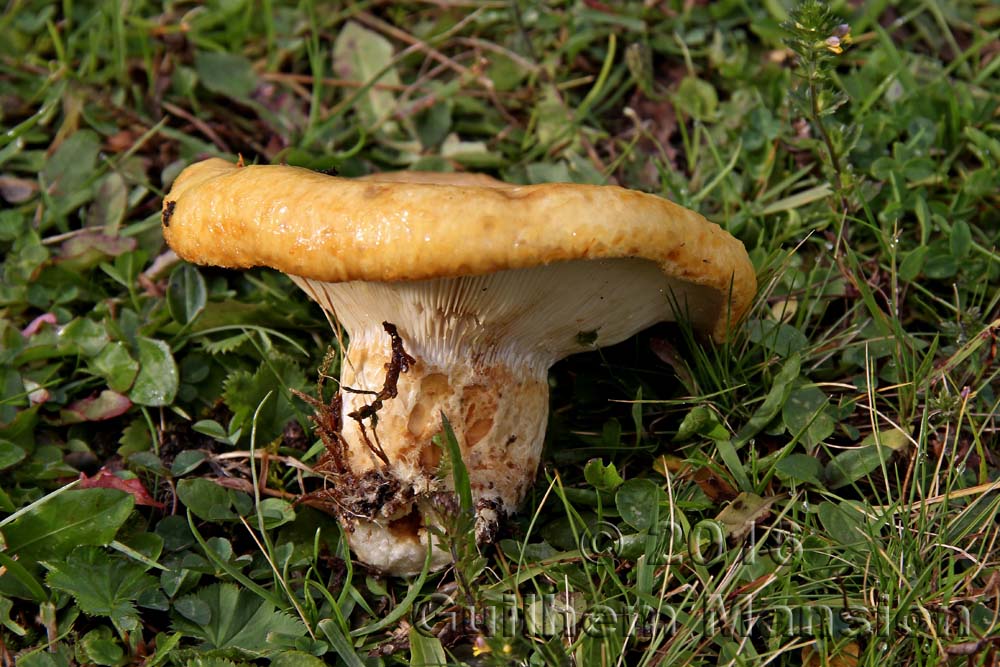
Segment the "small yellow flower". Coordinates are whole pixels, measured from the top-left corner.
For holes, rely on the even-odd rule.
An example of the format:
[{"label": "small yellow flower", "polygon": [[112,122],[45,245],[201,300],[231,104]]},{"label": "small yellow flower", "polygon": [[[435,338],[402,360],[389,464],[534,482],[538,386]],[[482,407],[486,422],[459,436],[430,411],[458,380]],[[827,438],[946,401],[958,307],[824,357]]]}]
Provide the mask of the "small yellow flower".
[{"label": "small yellow flower", "polygon": [[479,656],[483,654],[492,652],[491,648],[483,636],[480,635],[474,640],[472,650],[474,656]]},{"label": "small yellow flower", "polygon": [[843,52],[842,43],[840,38],[834,35],[827,38],[824,43],[827,49],[832,52],[839,55]]}]

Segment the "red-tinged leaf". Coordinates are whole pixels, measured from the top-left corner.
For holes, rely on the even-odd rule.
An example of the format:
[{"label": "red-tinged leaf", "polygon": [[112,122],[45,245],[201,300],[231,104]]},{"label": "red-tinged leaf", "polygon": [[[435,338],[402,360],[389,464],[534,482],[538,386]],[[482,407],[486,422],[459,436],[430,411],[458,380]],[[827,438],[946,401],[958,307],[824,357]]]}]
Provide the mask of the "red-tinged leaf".
[{"label": "red-tinged leaf", "polygon": [[598,0],[584,0],[584,4],[589,8],[607,14],[616,15],[617,13],[612,7]]},{"label": "red-tinged leaf", "polygon": [[683,357],[671,343],[662,338],[651,338],[649,343],[651,351],[662,361],[670,366],[687,389],[696,393],[694,380],[685,362]]},{"label": "red-tinged leaf", "polygon": [[0,196],[10,204],[19,204],[25,202],[35,195],[38,190],[38,181],[8,176],[0,176]]},{"label": "red-tinged leaf", "polygon": [[136,505],[143,505],[161,509],[165,506],[153,498],[138,478],[122,479],[105,468],[101,468],[93,477],[89,477],[83,472],[80,476],[80,488],[108,488],[123,491],[133,496]]},{"label": "red-tinged leaf", "polygon": [[62,418],[67,421],[100,421],[114,418],[123,414],[132,406],[132,402],[125,396],[110,390],[104,390],[98,395],[76,401],[62,411]]},{"label": "red-tinged leaf", "polygon": [[28,338],[36,334],[41,328],[43,324],[48,324],[53,325],[57,324],[57,316],[53,313],[45,313],[35,318],[23,329],[21,333],[23,337]]},{"label": "red-tinged leaf", "polygon": [[52,398],[50,392],[39,384],[27,378],[22,381],[25,389],[28,393],[29,403],[33,406],[43,404]]}]

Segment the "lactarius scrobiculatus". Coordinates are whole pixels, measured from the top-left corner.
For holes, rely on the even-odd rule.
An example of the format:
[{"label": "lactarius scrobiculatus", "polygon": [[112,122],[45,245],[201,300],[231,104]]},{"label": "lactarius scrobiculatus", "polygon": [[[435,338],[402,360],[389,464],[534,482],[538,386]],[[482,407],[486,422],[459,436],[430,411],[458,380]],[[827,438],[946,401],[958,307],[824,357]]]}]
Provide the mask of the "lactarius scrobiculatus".
[{"label": "lactarius scrobiculatus", "polygon": [[516,509],[532,483],[541,455],[548,414],[548,368],[568,355],[621,341],[657,322],[686,318],[694,327],[721,341],[746,312],[756,290],[755,274],[743,245],[717,225],[663,198],[618,187],[558,183],[526,186],[507,184],[482,175],[403,172],[349,180],[286,166],[242,166],[210,158],[184,169],[163,202],[163,233],[170,246],[186,261],[231,268],[268,267],[284,272],[348,332],[349,345],[343,360],[335,413],[319,425],[328,449],[329,497],[358,560],[386,573],[404,575],[420,571],[430,548],[432,567],[441,568],[450,558],[428,527],[438,522],[430,500],[450,492],[451,479],[438,474],[442,452],[434,437],[442,432],[442,412],[453,426],[471,482],[479,542],[492,540],[499,520]]}]

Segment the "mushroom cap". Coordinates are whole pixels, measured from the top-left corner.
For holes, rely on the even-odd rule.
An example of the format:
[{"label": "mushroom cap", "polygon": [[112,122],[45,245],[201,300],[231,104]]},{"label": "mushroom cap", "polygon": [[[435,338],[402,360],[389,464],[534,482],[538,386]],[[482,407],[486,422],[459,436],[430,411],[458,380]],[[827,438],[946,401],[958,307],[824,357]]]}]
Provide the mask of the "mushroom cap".
[{"label": "mushroom cap", "polygon": [[524,186],[507,184],[484,175],[407,172],[348,180],[290,166],[241,166],[214,157],[185,168],[164,200],[163,233],[170,246],[186,261],[232,268],[266,266],[293,275],[324,282],[365,281],[410,281],[483,274],[581,259],[640,258],[653,261],[670,279],[710,288],[721,294],[719,313],[708,329],[720,341],[743,316],[756,293],[755,272],[742,243],[700,215],[660,197],[619,187],[558,183]]}]

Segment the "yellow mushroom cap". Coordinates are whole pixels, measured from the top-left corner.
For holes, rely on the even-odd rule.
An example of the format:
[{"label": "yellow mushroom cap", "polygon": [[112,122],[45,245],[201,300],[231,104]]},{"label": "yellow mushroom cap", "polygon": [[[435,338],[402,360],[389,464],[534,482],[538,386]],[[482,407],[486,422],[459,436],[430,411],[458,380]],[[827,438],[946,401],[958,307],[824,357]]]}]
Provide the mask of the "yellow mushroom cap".
[{"label": "yellow mushroom cap", "polygon": [[742,244],[714,223],[661,197],[618,187],[557,183],[526,186],[510,185],[482,175],[405,173],[346,179],[288,166],[239,166],[214,157],[185,168],[164,200],[163,229],[167,242],[180,256],[195,263],[234,268],[266,266],[295,276],[325,282],[364,281],[393,282],[476,275],[574,260],[636,258],[653,261],[674,286],[686,284],[708,288],[718,294],[713,312],[691,320],[721,341],[749,308],[756,290],[755,272]]}]

